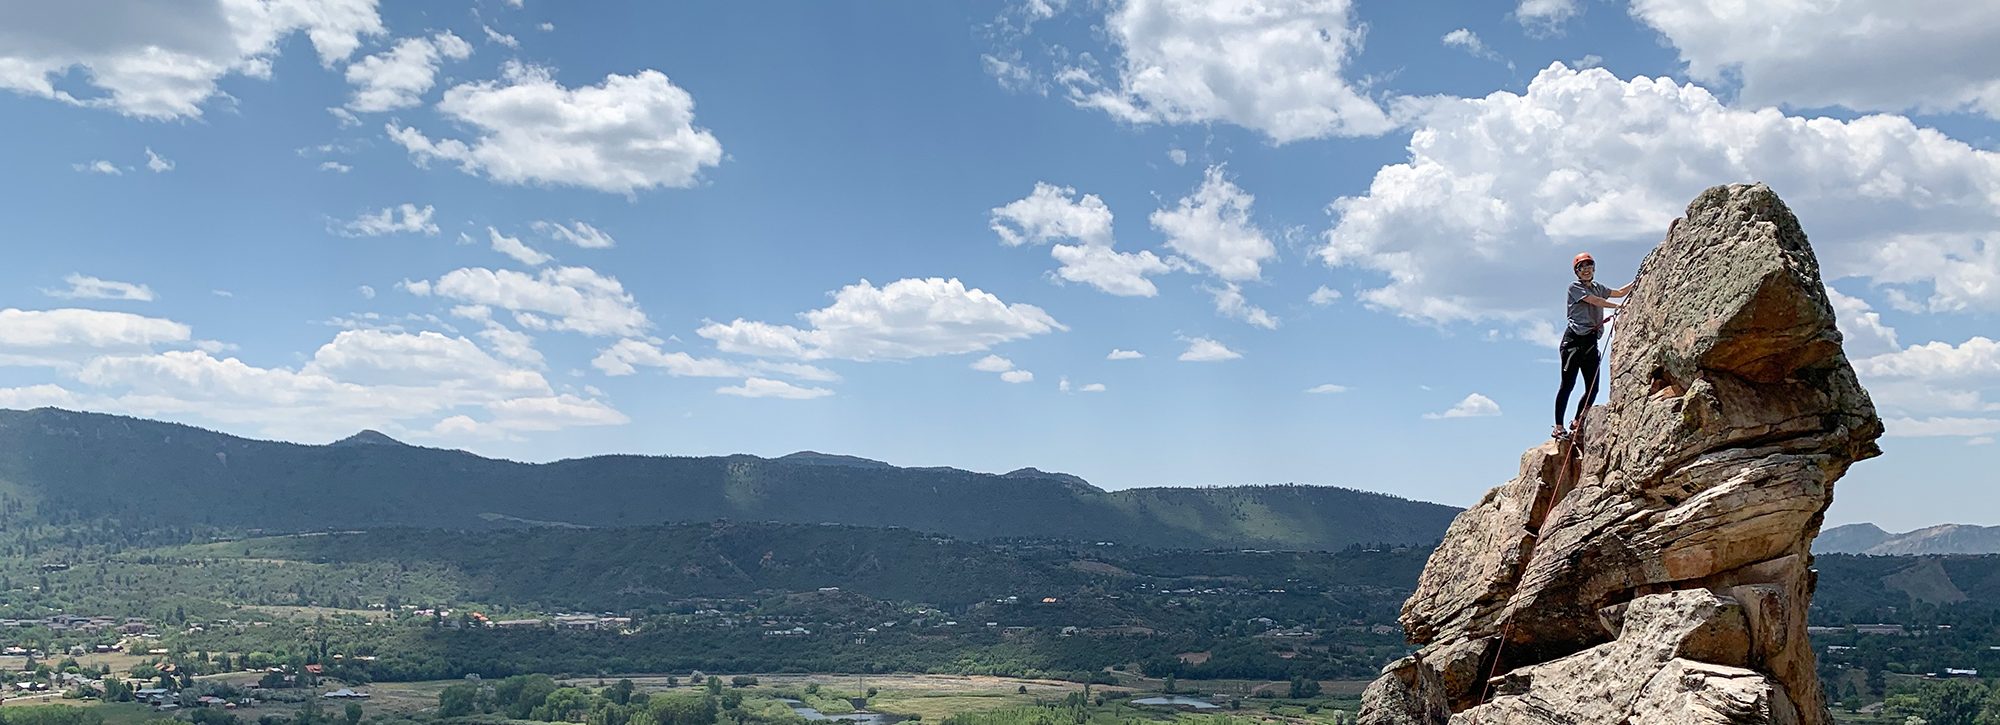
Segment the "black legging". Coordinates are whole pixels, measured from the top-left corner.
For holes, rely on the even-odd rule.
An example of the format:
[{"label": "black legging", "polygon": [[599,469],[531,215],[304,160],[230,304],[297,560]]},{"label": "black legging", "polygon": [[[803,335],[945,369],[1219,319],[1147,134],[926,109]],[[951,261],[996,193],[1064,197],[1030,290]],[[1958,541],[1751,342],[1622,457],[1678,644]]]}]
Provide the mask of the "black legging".
[{"label": "black legging", "polygon": [[1598,392],[1600,357],[1597,344],[1599,339],[1598,334],[1578,335],[1566,330],[1560,346],[1562,382],[1555,402],[1555,421],[1558,428],[1564,424],[1564,414],[1570,394],[1578,377],[1582,376],[1584,380],[1584,394],[1577,407],[1577,417],[1581,417],[1586,410],[1594,404]]}]

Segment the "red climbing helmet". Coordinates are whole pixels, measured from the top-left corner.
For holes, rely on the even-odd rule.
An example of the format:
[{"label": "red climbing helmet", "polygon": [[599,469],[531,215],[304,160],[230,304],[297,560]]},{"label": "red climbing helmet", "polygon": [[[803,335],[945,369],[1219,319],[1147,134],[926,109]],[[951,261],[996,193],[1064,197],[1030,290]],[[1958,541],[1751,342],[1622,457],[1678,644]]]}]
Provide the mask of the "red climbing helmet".
[{"label": "red climbing helmet", "polygon": [[1586,263],[1591,263],[1594,267],[1594,260],[1589,253],[1585,252],[1576,255],[1573,259],[1572,269],[1580,267]]}]

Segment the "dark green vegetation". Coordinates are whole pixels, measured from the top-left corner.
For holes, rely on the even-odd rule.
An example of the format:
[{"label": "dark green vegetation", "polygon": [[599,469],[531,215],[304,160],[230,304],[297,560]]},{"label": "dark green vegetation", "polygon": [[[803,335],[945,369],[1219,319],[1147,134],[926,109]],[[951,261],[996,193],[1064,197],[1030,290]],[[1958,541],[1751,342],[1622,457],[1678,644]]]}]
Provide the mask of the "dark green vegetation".
[{"label": "dark green vegetation", "polygon": [[[2000,666],[2000,602],[2000,556],[1937,556],[1909,557],[1822,555],[1815,558],[1820,581],[1809,619],[1814,626],[1840,628],[1813,634],[1822,682],[1837,711],[1855,709],[1866,703],[1883,703],[1877,718],[1857,715],[1842,722],[1902,723],[1907,715],[1917,715],[1933,723],[2000,723],[2000,700],[1978,720],[1958,717],[1964,698],[1987,702],[1987,684],[1975,676],[1941,682],[1934,679],[1974,672],[1990,679]],[[1868,624],[1891,624],[1887,627],[1853,627]]]},{"label": "dark green vegetation", "polygon": [[[277,537],[111,554],[46,573],[18,559],[0,568],[7,611],[21,617],[59,611],[153,618],[171,624],[247,618],[230,604],[390,609],[391,622],[337,615],[318,622],[235,623],[165,636],[164,645],[182,652],[233,652],[279,663],[296,654],[326,665],[335,653],[374,656],[366,665],[340,662],[345,674],[366,679],[413,680],[536,672],[829,671],[1091,676],[1094,671],[1126,666],[1157,676],[1264,679],[1365,677],[1404,649],[1393,619],[1427,553],[1411,547],[1333,552],[1160,551],[1117,546],[1022,542],[965,542],[904,530],[776,524],[685,524],[621,529],[523,529],[469,533],[411,530]],[[634,619],[602,631],[510,630],[466,625],[475,609],[495,620],[566,611],[608,612]],[[35,642],[47,649],[80,642],[51,636]],[[416,614],[418,609],[453,608],[450,616]],[[1183,663],[1177,654],[1203,653],[1199,663]],[[187,661],[197,671],[212,663]]]},{"label": "dark green vegetation", "polygon": [[1868,556],[1825,554],[1815,556],[1815,568],[1819,573],[1819,586],[1814,598],[1811,618],[1814,624],[1841,624],[1863,622],[1907,622],[1915,614],[1953,610],[1980,611],[2000,609],[2000,555],[1956,556]]},{"label": "dark green vegetation", "polygon": [[0,709],[0,725],[102,725],[105,719],[101,713],[81,708],[65,706],[34,706]]},{"label": "dark green vegetation", "polygon": [[601,527],[724,519],[909,528],[969,539],[1012,537],[1108,542],[1166,548],[1242,547],[1333,550],[1356,544],[1427,544],[1437,541],[1456,509],[1342,488],[1285,485],[1214,488],[1158,488],[1105,492],[1073,476],[1026,469],[998,476],[946,468],[903,468],[847,457],[803,453],[772,460],[743,455],[711,458],[604,456],[536,465],[489,459],[463,452],[406,446],[378,434],[363,434],[326,447],[248,440],[187,426],[107,415],[41,409],[0,412],[0,527],[10,531],[47,527],[133,542],[186,541],[191,535],[315,531],[396,526],[489,530],[533,523]]}]

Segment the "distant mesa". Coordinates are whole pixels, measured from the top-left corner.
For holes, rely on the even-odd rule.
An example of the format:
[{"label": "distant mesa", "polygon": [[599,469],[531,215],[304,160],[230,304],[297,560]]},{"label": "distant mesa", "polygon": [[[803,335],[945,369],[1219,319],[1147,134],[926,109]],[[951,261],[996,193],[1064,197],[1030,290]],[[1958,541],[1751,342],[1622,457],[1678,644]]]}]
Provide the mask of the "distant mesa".
[{"label": "distant mesa", "polygon": [[895,466],[886,462],[854,456],[821,453],[814,451],[798,451],[772,460],[801,464],[889,469]]},{"label": "distant mesa", "polygon": [[345,447],[375,445],[400,446],[407,445],[392,437],[372,429],[365,429],[357,433],[329,444],[328,447]]},{"label": "distant mesa", "polygon": [[1081,477],[1065,473],[1044,471],[1031,467],[1025,467],[1003,474],[1003,478],[1021,478],[1044,479],[1058,481],[1080,488],[1096,491],[1102,491]]},{"label": "distant mesa", "polygon": [[1985,554],[2000,554],[2000,526],[1981,526],[1957,524],[1942,524],[1903,533],[1890,533],[1871,523],[1856,523],[1825,530],[1813,544],[1814,553],[1837,553],[1885,556],[1910,556],[1940,554],[1980,555]]}]

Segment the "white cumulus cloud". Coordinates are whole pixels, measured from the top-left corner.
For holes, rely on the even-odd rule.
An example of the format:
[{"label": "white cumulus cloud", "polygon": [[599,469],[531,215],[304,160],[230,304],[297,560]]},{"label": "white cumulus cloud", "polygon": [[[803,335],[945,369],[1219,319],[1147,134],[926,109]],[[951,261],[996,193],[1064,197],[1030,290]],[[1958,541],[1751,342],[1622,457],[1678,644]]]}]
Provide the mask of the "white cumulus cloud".
[{"label": "white cumulus cloud", "polygon": [[1122,360],[1141,359],[1145,357],[1143,353],[1135,350],[1127,350],[1114,348],[1106,356],[1106,360]]},{"label": "white cumulus cloud", "polygon": [[147,168],[154,173],[162,173],[173,170],[175,166],[174,162],[164,158],[156,153],[149,146],[143,150],[148,158],[147,164]]},{"label": "white cumulus cloud", "polygon": [[825,397],[833,394],[833,390],[817,387],[803,387],[782,381],[755,377],[746,379],[741,385],[718,387],[716,392],[721,394],[752,398],[808,399]]},{"label": "white cumulus cloud", "polygon": [[988,355],[976,361],[970,365],[971,369],[983,372],[1000,373],[1013,369],[1014,365],[1010,360],[996,355]]},{"label": "white cumulus cloud", "polygon": [[104,351],[143,351],[156,346],[185,344],[192,341],[192,330],[188,325],[171,320],[128,313],[74,308],[32,310],[0,309],[0,365],[21,365],[69,367]]},{"label": "white cumulus cloud", "polygon": [[516,37],[509,34],[502,33],[489,26],[482,26],[482,30],[488,41],[510,48],[517,49],[521,46]]},{"label": "white cumulus cloud", "polygon": [[[221,358],[207,350],[101,355],[84,364],[73,377],[94,392],[93,407],[148,416],[187,416],[225,424],[254,426],[262,434],[326,440],[362,428],[403,428],[416,431],[486,426],[499,430],[550,430],[574,426],[622,424],[624,417],[603,401],[556,394],[539,372],[496,359],[468,339],[429,331],[411,333],[365,329],[341,331],[297,368],[263,367],[233,357]],[[483,411],[489,420],[476,422],[470,414]]]},{"label": "white cumulus cloud", "polygon": [[1976,149],[1893,115],[1848,120],[1791,118],[1775,110],[1741,110],[1725,106],[1704,89],[1663,79],[1621,80],[1603,69],[1574,70],[1556,63],[1536,76],[1524,94],[1498,92],[1482,98],[1425,101],[1409,145],[1410,161],[1380,168],[1367,192],[1333,201],[1334,223],[1319,254],[1329,264],[1377,272],[1384,282],[1357,295],[1365,305],[1433,323],[1475,320],[1529,321],[1561,318],[1555,293],[1568,279],[1567,259],[1586,245],[1600,260],[1600,277],[1615,282],[1663,235],[1668,225],[1702,189],[1721,181],[1767,181],[1798,215],[1815,245],[1829,280],[1852,276],[1887,284],[1929,285],[1934,309],[2000,308],[2000,246],[1985,241],[2000,218],[2000,154]]},{"label": "white cumulus cloud", "polygon": [[1183,338],[1188,344],[1187,349],[1178,356],[1178,360],[1186,362],[1210,362],[1231,360],[1241,358],[1242,354],[1230,349],[1220,342],[1207,338]]},{"label": "white cumulus cloud", "polygon": [[1322,384],[1306,389],[1305,392],[1311,394],[1336,394],[1345,392],[1349,389],[1344,386],[1336,384]]},{"label": "white cumulus cloud", "polygon": [[43,290],[48,296],[67,299],[100,299],[142,301],[153,301],[156,295],[148,285],[106,280],[95,277],[72,273],[63,279],[70,287],[65,290]]},{"label": "white cumulus cloud", "polygon": [[72,164],[72,168],[76,171],[82,173],[92,173],[102,175],[123,176],[123,169],[108,161],[99,159],[83,163]]},{"label": "white cumulus cloud", "polygon": [[1500,406],[1493,400],[1479,393],[1471,393],[1451,408],[1441,413],[1428,413],[1423,416],[1427,419],[1444,419],[1474,417],[1488,417],[1501,415]]},{"label": "white cumulus cloud", "polygon": [[1880,313],[1874,311],[1871,305],[1864,300],[1844,294],[1829,285],[1826,290],[1835,313],[1838,327],[1843,334],[1845,352],[1851,357],[1862,357],[1895,351],[1900,348],[1895,330],[1883,323]]},{"label": "white cumulus cloud", "polygon": [[1078,198],[1076,189],[1038,182],[1029,196],[992,209],[990,225],[1005,245],[1014,246],[1072,240],[1077,244],[1055,244],[1050,254],[1060,265],[1053,273],[1057,279],[1086,284],[1113,295],[1150,297],[1158,294],[1156,285],[1146,277],[1171,271],[1172,264],[1149,251],[1126,253],[1113,250],[1112,212],[1097,195],[1086,194]]},{"label": "white cumulus cloud", "polygon": [[1854,364],[1858,373],[1875,376],[1919,378],[1928,380],[1984,377],[2000,381],[2000,342],[1981,336],[1975,336],[1958,345],[1941,342],[1913,345],[1901,351],[1883,354],[1858,360]]},{"label": "white cumulus cloud", "polygon": [[528,246],[518,238],[505,236],[492,227],[488,227],[491,248],[525,265],[538,266],[550,261],[551,257]]},{"label": "white cumulus cloud", "polygon": [[615,240],[611,235],[585,222],[573,220],[567,225],[558,222],[538,221],[533,224],[534,228],[541,233],[585,249],[601,249],[615,247]]},{"label": "white cumulus cloud", "polygon": [[1754,106],[1784,104],[1800,108],[1839,106],[1865,111],[1971,111],[2000,119],[2000,22],[2000,3],[1947,0],[1904,0],[1896,3],[1867,0],[1818,0],[1811,2],[1733,2],[1729,0],[1633,0],[1631,15],[1661,33],[1676,48],[1692,79],[1712,83],[1740,82],[1739,103]]},{"label": "white cumulus cloud", "polygon": [[1225,317],[1239,320],[1255,326],[1267,329],[1276,329],[1279,325],[1279,320],[1265,310],[1250,303],[1242,293],[1239,284],[1227,283],[1222,286],[1205,288],[1212,296],[1218,313]]},{"label": "white cumulus cloud", "polygon": [[1259,279],[1263,263],[1274,258],[1277,252],[1274,244],[1248,217],[1255,198],[1226,178],[1220,165],[1207,169],[1202,185],[1172,208],[1156,210],[1150,217],[1151,225],[1167,236],[1166,246],[1199,264],[1226,281],[1235,282]]},{"label": "white cumulus cloud", "polygon": [[746,377],[747,373],[741,366],[725,360],[710,358],[696,358],[684,352],[667,352],[648,342],[635,339],[624,339],[604,350],[592,361],[592,366],[611,376],[633,375],[640,366],[657,368],[674,377],[708,377],[731,378]]},{"label": "white cumulus cloud", "polygon": [[405,38],[386,52],[364,57],[346,68],[346,81],[355,88],[346,108],[356,112],[380,112],[419,105],[422,95],[433,87],[440,66],[444,59],[462,60],[470,56],[472,49],[469,43],[446,30],[432,37]]},{"label": "white cumulus cloud", "polygon": [[376,0],[191,0],[163,3],[146,0],[101,0],[94,2],[15,2],[0,10],[0,88],[80,106],[107,108],[139,118],[166,119],[201,116],[204,102],[220,94],[216,82],[228,75],[268,79],[283,39],[303,31],[325,66],[347,58],[366,36],[383,33]]},{"label": "white cumulus cloud", "polygon": [[1581,12],[1580,0],[1520,0],[1515,11],[1515,16],[1518,22],[1531,31],[1550,32],[1560,29],[1563,24]]},{"label": "white cumulus cloud", "polygon": [[447,273],[435,281],[407,281],[400,286],[418,296],[434,296],[464,304],[504,309],[516,313],[516,321],[527,327],[572,331],[592,336],[640,336],[651,324],[637,303],[616,279],[584,267],[541,268],[533,274],[512,270],[463,268]]},{"label": "white cumulus cloud", "polygon": [[1005,245],[1040,244],[1055,240],[1074,239],[1087,244],[1110,246],[1113,242],[1113,215],[1107,205],[1096,195],[1086,194],[1078,198],[1075,188],[1058,186],[1044,182],[1037,182],[1029,196],[992,209],[990,225]]},{"label": "white cumulus cloud", "polygon": [[876,287],[865,279],[834,292],[832,305],[800,314],[805,327],[736,319],[728,323],[707,323],[696,332],[724,351],[761,356],[811,359],[894,360],[983,351],[997,344],[1068,329],[1037,306],[1007,303],[990,293],[966,286],[957,279],[909,278]]},{"label": "white cumulus cloud", "polygon": [[1104,25],[1116,47],[1115,67],[1107,71],[1075,64],[1062,69],[1055,75],[1073,103],[1131,123],[1227,123],[1258,131],[1277,143],[1336,136],[1367,136],[1387,132],[1393,125],[1384,110],[1347,76],[1349,60],[1359,48],[1363,35],[1349,0],[1129,0],[1114,6]]},{"label": "white cumulus cloud", "polygon": [[396,206],[388,207],[372,213],[364,213],[343,225],[340,231],[344,236],[380,236],[397,233],[420,233],[426,235],[436,235],[440,229],[433,221],[434,207],[430,205],[419,207],[411,203],[404,203]]},{"label": "white cumulus cloud", "polygon": [[466,173],[481,174],[501,183],[567,185],[625,194],[660,187],[690,187],[697,183],[701,169],[721,163],[722,146],[713,134],[694,125],[694,98],[655,69],[631,75],[609,74],[601,84],[571,89],[557,83],[548,69],[508,62],[501,79],[453,86],[436,106],[439,113],[477,132],[470,142],[454,138],[433,139],[415,128],[390,124],[387,132],[421,164],[435,158],[455,162]]}]

